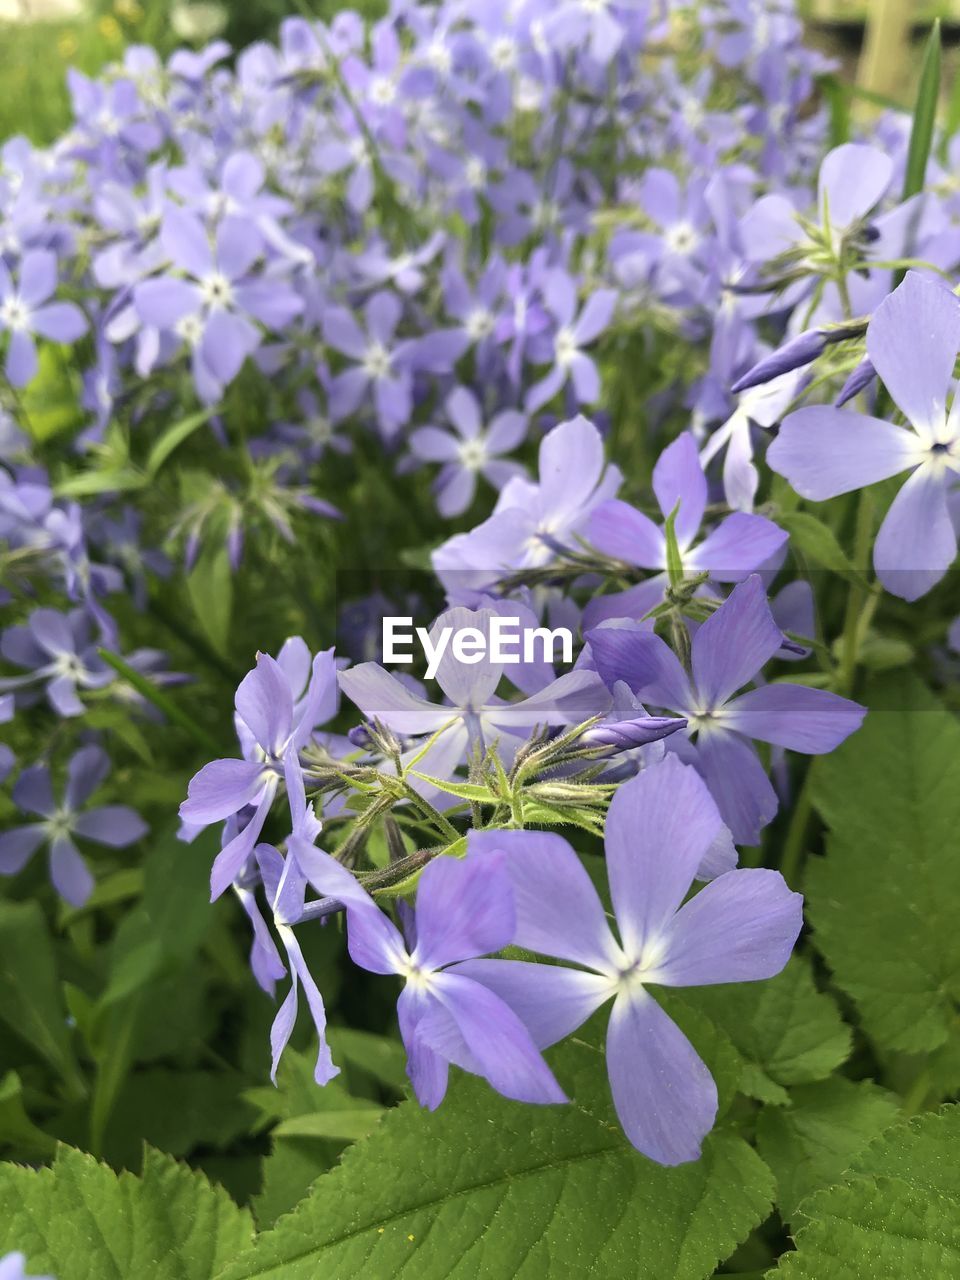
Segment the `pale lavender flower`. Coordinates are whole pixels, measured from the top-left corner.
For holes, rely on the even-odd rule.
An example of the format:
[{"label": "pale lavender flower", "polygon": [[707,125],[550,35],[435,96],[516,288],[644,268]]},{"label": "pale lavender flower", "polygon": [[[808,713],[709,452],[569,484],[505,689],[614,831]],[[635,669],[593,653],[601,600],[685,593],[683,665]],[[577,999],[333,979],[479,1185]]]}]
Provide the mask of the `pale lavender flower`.
[{"label": "pale lavender flower", "polygon": [[554,398],[570,379],[580,404],[594,403],[600,395],[600,378],[595,362],[581,349],[593,342],[608,327],[616,306],[617,291],[603,288],[592,293],[578,313],[577,308],[577,290],[573,279],[564,270],[556,269],[548,276],[543,289],[544,301],[557,326],[551,338],[552,349],[547,352],[545,340],[539,340],[531,347],[530,356],[536,363],[553,362],[553,368],[542,380],[532,386],[526,396],[525,407],[529,413],[535,412]]},{"label": "pale lavender flower", "polygon": [[74,841],[74,836],[114,848],[123,848],[139,840],[149,829],[133,808],[123,805],[106,805],[85,809],[86,802],[108,776],[110,761],[101,747],[91,745],[78,750],[68,764],[66,789],[60,802],[55,799],[48,768],[41,763],[23,771],[13,787],[13,800],[22,811],[39,817],[42,821],[12,828],[0,835],[0,874],[13,875],[20,871],[41,845],[49,844],[49,864],[51,880],[60,895],[73,906],[81,906],[93,891],[93,878]]},{"label": "pale lavender flower", "polygon": [[7,1254],[0,1258],[0,1280],[53,1280],[52,1276],[46,1275],[42,1276],[30,1274],[26,1272],[27,1260],[25,1253],[16,1251]]},{"label": "pale lavender flower", "polygon": [[504,409],[497,413],[485,425],[480,402],[467,387],[457,386],[447,397],[444,408],[453,431],[446,431],[437,426],[427,426],[414,431],[410,438],[410,451],[417,460],[444,464],[435,482],[438,511],[444,516],[451,517],[464,513],[475,498],[478,473],[499,490],[513,477],[526,474],[521,464],[503,461],[503,456],[517,447],[523,441],[527,428],[527,416],[518,410]]},{"label": "pale lavender flower", "polygon": [[477,982],[461,971],[461,963],[502,949],[513,941],[516,923],[512,888],[500,858],[436,859],[424,869],[418,884],[415,916],[407,940],[340,863],[316,848],[294,840],[291,847],[314,889],[343,903],[347,911],[349,951],[356,964],[375,973],[400,975],[406,981],[397,1006],[400,1028],[407,1054],[407,1069],[418,1100],[432,1111],[444,1098],[451,1064],[484,1078],[500,1093],[516,1100],[539,1104],[566,1102],[566,1097],[539,1053],[521,1018],[484,983]]},{"label": "pale lavender flower", "polygon": [[5,369],[10,382],[18,387],[27,385],[37,373],[38,363],[34,334],[56,342],[71,343],[83,336],[88,327],[86,318],[78,306],[71,302],[49,302],[58,284],[57,256],[48,250],[36,249],[25,254],[20,265],[19,282],[15,283],[6,265],[0,258],[0,328],[9,334]]},{"label": "pale lavender flower", "polygon": [[526,831],[471,832],[466,866],[501,857],[514,888],[516,907],[515,945],[580,966],[576,969],[517,961],[472,960],[457,971],[489,987],[518,1015],[542,1049],[570,1034],[607,1001],[613,1000],[606,1045],[606,1061],[615,1109],[630,1143],[659,1164],[674,1165],[696,1159],[718,1112],[716,1084],[692,1045],[647,989],[763,980],[779,973],[788,960],[802,924],[802,898],[789,890],[780,873],[764,869],[734,869],[718,877],[684,903],[704,857],[722,829],[721,816],[705,785],[693,770],[670,756],[618,789],[606,818],[605,855],[616,924],[614,933],[592,881],[571,847],[557,834]]},{"label": "pale lavender flower", "polygon": [[666,745],[696,765],[709,786],[725,822],[737,843],[756,845],[761,830],[777,812],[778,799],[749,740],[753,739],[807,754],[829,753],[860,726],[866,708],[828,691],[797,684],[768,684],[735,696],[781,648],[784,636],[771,615],[760,578],[754,575],[736,587],[729,598],[694,632],[690,675],[670,647],[652,631],[635,626],[598,628],[587,634],[592,658],[608,687],[622,680],[645,704],[665,708],[688,719],[685,735],[671,735]]},{"label": "pale lavender flower", "polygon": [[909,601],[916,600],[941,580],[957,554],[957,537],[948,506],[949,493],[960,483],[960,402],[954,393],[953,370],[960,343],[960,302],[947,288],[914,272],[908,272],[902,284],[879,305],[867,329],[867,350],[870,361],[907,420],[907,428],[830,406],[812,406],[788,415],[768,452],[768,462],[804,497],[818,502],[910,472],[883,521],[873,551],[873,565],[885,589]]},{"label": "pale lavender flower", "polygon": [[30,674],[0,679],[0,692],[24,688],[44,681],[47,699],[58,715],[65,717],[82,715],[85,709],[77,689],[101,689],[116,677],[99,656],[92,635],[92,620],[88,611],[80,607],[66,614],[46,607],[33,610],[25,625],[10,626],[0,638],[0,653],[8,662],[30,669]]}]

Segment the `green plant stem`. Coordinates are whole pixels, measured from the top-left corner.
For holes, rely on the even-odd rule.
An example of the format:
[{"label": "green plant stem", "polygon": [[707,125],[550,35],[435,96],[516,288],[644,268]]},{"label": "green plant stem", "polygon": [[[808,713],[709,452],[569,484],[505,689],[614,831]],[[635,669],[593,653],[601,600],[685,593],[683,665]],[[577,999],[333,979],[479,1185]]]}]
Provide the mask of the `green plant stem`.
[{"label": "green plant stem", "polygon": [[156,707],[170,720],[179,725],[192,736],[197,743],[210,750],[219,751],[219,745],[217,740],[185,713],[169,696],[131,667],[117,655],[103,648],[98,648],[98,655],[132,687]]},{"label": "green plant stem", "polygon": [[801,867],[801,863],[805,849],[809,825],[813,810],[812,797],[812,788],[814,763],[812,759],[807,766],[803,782],[795,803],[784,843],[780,867],[781,872],[788,885],[796,889]]},{"label": "green plant stem", "polygon": [[[850,585],[841,640],[840,666],[837,679],[837,691],[845,697],[851,694],[855,683],[858,654],[865,621],[869,621],[876,606],[868,609],[869,591],[863,584]],[[857,510],[853,562],[854,569],[866,575],[873,524],[873,500],[868,490],[862,490],[859,496]]]}]

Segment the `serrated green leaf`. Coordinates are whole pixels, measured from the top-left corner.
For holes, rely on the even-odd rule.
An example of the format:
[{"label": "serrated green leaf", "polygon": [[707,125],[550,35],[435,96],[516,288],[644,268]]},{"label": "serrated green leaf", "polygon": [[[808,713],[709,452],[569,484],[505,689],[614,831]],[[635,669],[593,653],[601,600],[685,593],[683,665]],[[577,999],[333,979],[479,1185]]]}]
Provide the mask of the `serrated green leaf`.
[{"label": "serrated green leaf", "polygon": [[371,1137],[349,1149],[336,1169],[316,1180],[306,1200],[222,1274],[220,1280],[272,1277],[277,1280],[395,1276],[409,1269],[421,1280],[461,1280],[465,1277],[496,1276],[536,1280],[555,1275],[657,1276],[657,1280],[703,1280],[768,1213],[774,1183],[765,1165],[738,1135],[720,1130],[706,1140],[702,1160],[668,1170],[654,1164],[628,1146],[612,1113],[603,1054],[577,1037],[551,1055],[559,1078],[576,1101],[569,1107],[531,1107],[501,1099],[477,1078],[455,1078],[443,1105],[432,1114],[407,1101],[388,1113]]},{"label": "serrated green leaf", "polygon": [[960,1108],[956,1105],[890,1128],[855,1158],[842,1182],[806,1198],[797,1213],[796,1252],[783,1255],[777,1269],[767,1274],[777,1280],[857,1280],[861,1277],[954,1280],[960,1276],[960,1164],[956,1157],[960,1142]]},{"label": "serrated green leaf", "polygon": [[960,996],[960,931],[956,926],[956,903],[960,898],[960,862],[957,833],[960,828],[960,723],[912,676],[890,676],[872,686],[866,700],[872,709],[859,733],[830,756],[828,768],[816,770],[812,799],[829,827],[826,857],[808,862],[805,889],[815,942],[833,971],[836,983],[855,1000],[866,1033],[888,1048],[917,1053],[936,1049],[956,1034],[956,1001]]},{"label": "serrated green leaf", "polygon": [[710,1016],[728,1036],[744,1059],[741,1091],[770,1104],[785,1104],[788,1100],[787,1087],[822,1080],[846,1060],[851,1048],[851,1032],[842,1020],[833,999],[816,989],[808,960],[794,956],[780,975],[766,982],[702,988],[686,994],[690,1002]]},{"label": "serrated green leaf", "polygon": [[899,1110],[897,1100],[889,1093],[868,1082],[855,1083],[838,1075],[813,1084],[795,1086],[789,1094],[790,1107],[765,1107],[758,1120],[757,1137],[758,1150],[778,1179],[778,1210],[786,1223],[791,1220],[801,1200],[812,1192],[835,1182],[863,1148],[884,1129],[898,1120]]},{"label": "serrated green leaf", "polygon": [[0,1166],[0,1254],[17,1249],[25,1252],[30,1273],[49,1272],[61,1280],[210,1280],[251,1240],[252,1218],[198,1173],[148,1149],[141,1179],[127,1173],[119,1175],[82,1152],[62,1147],[52,1168],[36,1170],[10,1165]]}]

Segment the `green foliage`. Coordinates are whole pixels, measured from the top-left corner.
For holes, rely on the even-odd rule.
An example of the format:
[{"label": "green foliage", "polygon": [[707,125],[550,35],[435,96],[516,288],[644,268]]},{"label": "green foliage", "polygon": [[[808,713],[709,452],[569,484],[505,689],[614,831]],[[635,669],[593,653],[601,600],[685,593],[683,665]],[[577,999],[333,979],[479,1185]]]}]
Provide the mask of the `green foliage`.
[{"label": "green foliage", "polygon": [[853,1280],[857,1277],[960,1277],[960,1166],[955,1157],[960,1136],[960,1107],[955,1105],[904,1125],[894,1126],[854,1160],[842,1182],[805,1200],[797,1217],[803,1221],[796,1234],[797,1252],[784,1255],[775,1274],[785,1280]]},{"label": "green foliage", "polygon": [[[575,1100],[571,1106],[532,1109],[495,1096],[483,1082],[467,1077],[455,1079],[442,1108],[431,1115],[409,1100],[388,1114],[370,1137],[347,1152],[338,1167],[315,1182],[306,1200],[222,1274],[221,1280],[250,1280],[254,1277],[300,1278],[392,1276],[409,1266],[426,1280],[468,1276],[656,1275],[658,1279],[706,1277],[768,1213],[774,1188],[770,1172],[740,1136],[721,1127],[705,1143],[703,1160],[673,1169],[659,1168],[627,1145],[611,1108],[603,1056],[578,1036],[551,1055],[558,1077]],[[732,1084],[720,1053],[706,1054],[728,1090]]]},{"label": "green foliage", "polygon": [[832,755],[829,769],[816,770],[813,801],[829,827],[826,857],[809,862],[806,880],[808,916],[814,928],[814,941],[830,966],[836,983],[854,1000],[865,1031],[882,1046],[915,1053],[939,1048],[957,1036],[956,1001],[960,993],[960,940],[955,909],[960,887],[957,833],[960,828],[960,725],[913,676],[891,676],[873,686],[866,697],[871,709],[862,730]]},{"label": "green foliage", "polygon": [[785,1104],[789,1101],[788,1087],[823,1080],[846,1060],[851,1048],[851,1035],[831,997],[816,990],[808,961],[795,956],[780,975],[766,982],[707,988],[688,994],[690,999],[722,1028],[742,1056],[741,1091],[765,1103]]},{"label": "green foliage", "polygon": [[142,1177],[115,1173],[88,1156],[62,1147],[51,1168],[36,1170],[10,1165],[0,1166],[0,1254],[16,1249],[26,1253],[31,1273],[49,1272],[61,1280],[132,1280],[136,1276],[156,1280],[212,1280],[249,1241],[253,1225],[249,1213],[237,1207],[222,1189],[212,1187],[205,1178],[155,1151],[146,1151]]}]

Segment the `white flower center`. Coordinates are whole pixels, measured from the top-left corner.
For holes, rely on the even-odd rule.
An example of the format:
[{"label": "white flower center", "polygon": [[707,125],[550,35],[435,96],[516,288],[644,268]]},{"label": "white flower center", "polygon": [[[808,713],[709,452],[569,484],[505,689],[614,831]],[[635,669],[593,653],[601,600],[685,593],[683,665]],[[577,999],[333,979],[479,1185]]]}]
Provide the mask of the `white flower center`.
[{"label": "white flower center", "polygon": [[487,176],[487,168],[483,161],[477,157],[470,157],[466,163],[464,171],[465,180],[470,188],[476,190],[481,188],[485,185]]},{"label": "white flower center", "polygon": [[377,76],[371,82],[369,92],[370,100],[378,106],[387,106],[392,104],[396,97],[396,85],[386,76]]},{"label": "white flower center", "polygon": [[699,244],[699,236],[695,229],[689,222],[684,221],[675,224],[665,230],[664,235],[665,244],[670,251],[679,255],[687,255]]},{"label": "white flower center", "polygon": [[202,339],[203,333],[203,323],[197,315],[189,315],[180,319],[174,326],[175,331],[178,336],[192,347],[196,347]]},{"label": "white flower center", "polygon": [[568,326],[563,326],[558,330],[555,340],[555,351],[557,364],[562,368],[568,368],[579,352],[576,336],[572,329]]},{"label": "white flower center", "polygon": [[468,470],[475,471],[480,469],[485,463],[487,459],[487,453],[484,441],[479,437],[463,441],[458,447],[458,455],[463,466]]},{"label": "white flower center", "polygon": [[466,331],[472,339],[478,340],[487,336],[492,332],[494,325],[494,317],[486,308],[476,308],[468,314],[465,324]]},{"label": "white flower center", "polygon": [[368,347],[362,363],[363,370],[374,380],[380,380],[389,376],[391,369],[391,358],[390,353],[384,345],[378,341],[374,341]]},{"label": "white flower center", "polygon": [[233,289],[230,281],[222,272],[214,271],[199,282],[202,299],[211,310],[225,309],[233,302]]},{"label": "white flower center", "polygon": [[0,306],[0,321],[13,332],[29,330],[30,311],[18,296],[8,296]]},{"label": "white flower center", "polygon": [[493,42],[490,49],[491,60],[496,67],[502,70],[509,69],[515,65],[517,58],[517,43],[511,36],[503,35],[496,38]]},{"label": "white flower center", "polygon": [[73,829],[73,814],[69,809],[64,807],[54,812],[43,824],[48,833],[51,841],[69,836]]}]

